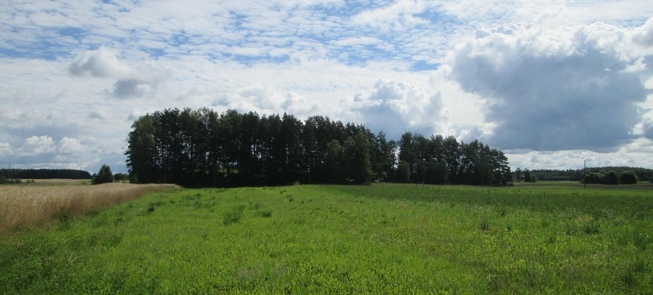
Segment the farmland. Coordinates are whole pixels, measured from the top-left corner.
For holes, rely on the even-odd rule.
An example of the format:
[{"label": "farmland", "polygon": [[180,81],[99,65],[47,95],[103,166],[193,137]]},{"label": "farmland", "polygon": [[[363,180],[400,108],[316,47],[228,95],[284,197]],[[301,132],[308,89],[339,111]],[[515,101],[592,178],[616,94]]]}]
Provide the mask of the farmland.
[{"label": "farmland", "polygon": [[540,183],[502,188],[485,187],[376,184],[369,186],[302,186],[223,189],[177,189],[150,193],[139,199],[46,226],[5,234],[0,242],[0,269],[7,270],[0,273],[0,293],[150,293],[165,294],[188,293],[391,293],[463,293],[565,293],[640,294],[653,291],[653,202],[650,184],[615,188],[597,185],[585,189],[576,183]]},{"label": "farmland", "polygon": [[4,232],[27,226],[44,224],[56,219],[66,219],[70,218],[136,199],[148,192],[174,187],[174,185],[137,185],[117,183],[96,186],[84,185],[87,181],[68,179],[50,179],[46,180],[38,180],[28,185],[8,185],[0,186],[0,235]]}]

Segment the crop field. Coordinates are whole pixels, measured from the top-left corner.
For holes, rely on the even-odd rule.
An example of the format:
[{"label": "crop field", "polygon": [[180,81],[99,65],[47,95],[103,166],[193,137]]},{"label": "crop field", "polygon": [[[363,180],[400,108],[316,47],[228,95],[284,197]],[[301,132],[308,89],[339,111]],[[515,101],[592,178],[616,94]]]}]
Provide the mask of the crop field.
[{"label": "crop field", "polygon": [[369,186],[302,186],[228,189],[177,189],[155,192],[133,201],[71,219],[64,219],[52,225],[3,235],[0,244],[0,294],[82,293],[103,294],[175,294],[198,293],[312,294],[316,293],[431,294],[649,294],[653,291],[653,191],[648,184],[619,189],[594,186],[584,189],[579,184],[543,184],[497,188],[484,187],[377,184]]},{"label": "crop field", "polygon": [[136,199],[148,192],[174,187],[174,185],[139,185],[115,183],[94,186],[82,185],[80,180],[53,179],[55,180],[39,180],[28,185],[8,185],[0,186],[0,234],[22,227],[46,223],[54,219],[65,219]]}]

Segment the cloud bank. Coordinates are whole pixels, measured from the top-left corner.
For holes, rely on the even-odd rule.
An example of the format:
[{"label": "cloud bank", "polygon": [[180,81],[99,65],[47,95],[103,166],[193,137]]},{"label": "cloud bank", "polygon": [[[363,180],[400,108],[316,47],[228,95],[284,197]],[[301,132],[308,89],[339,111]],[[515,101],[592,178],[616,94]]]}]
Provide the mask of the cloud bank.
[{"label": "cloud bank", "polygon": [[[495,124],[495,128],[487,135],[491,144],[507,149],[528,149],[546,151],[573,149],[586,149],[596,151],[610,151],[632,141],[635,137],[632,132],[635,125],[641,121],[643,111],[638,104],[646,101],[648,92],[637,71],[630,70],[641,57],[641,53],[632,43],[632,31],[600,22],[589,25],[549,29],[532,26],[501,26],[491,30],[479,30],[476,34],[476,39],[459,44],[449,56],[451,69],[450,77],[458,83],[464,91],[475,93],[486,99],[483,110],[487,122]],[[640,35],[639,40],[648,40]]]}]

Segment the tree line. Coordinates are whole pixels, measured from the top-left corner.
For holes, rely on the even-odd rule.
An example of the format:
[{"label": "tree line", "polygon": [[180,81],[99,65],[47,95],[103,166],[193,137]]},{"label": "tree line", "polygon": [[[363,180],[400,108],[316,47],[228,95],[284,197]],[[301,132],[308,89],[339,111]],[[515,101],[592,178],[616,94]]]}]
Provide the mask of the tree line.
[{"label": "tree line", "polygon": [[531,174],[536,175],[539,180],[552,181],[577,181],[582,182],[587,177],[592,178],[587,180],[589,184],[590,182],[596,183],[600,183],[601,175],[606,176],[610,171],[614,171],[618,176],[627,172],[633,172],[639,181],[653,181],[653,170],[644,168],[632,167],[619,167],[610,166],[606,167],[589,167],[586,169],[569,169],[565,170],[547,169],[538,169],[530,170]]},{"label": "tree line", "polygon": [[185,186],[235,186],[286,185],[298,182],[304,183],[361,184],[373,181],[440,184],[505,185],[511,180],[512,176],[507,159],[503,153],[478,141],[467,143],[459,142],[452,136],[446,137],[435,135],[427,138],[420,134],[406,132],[399,141],[388,140],[383,132],[375,134],[363,125],[335,121],[323,116],[313,116],[303,121],[290,114],[261,116],[254,112],[242,113],[232,110],[220,114],[210,109],[204,108],[196,110],[175,108],[144,115],[133,122],[125,155],[131,181],[145,183],[174,183]]},{"label": "tree line", "polygon": [[81,170],[71,169],[0,169],[0,175],[7,179],[90,179],[91,175],[89,172]]}]

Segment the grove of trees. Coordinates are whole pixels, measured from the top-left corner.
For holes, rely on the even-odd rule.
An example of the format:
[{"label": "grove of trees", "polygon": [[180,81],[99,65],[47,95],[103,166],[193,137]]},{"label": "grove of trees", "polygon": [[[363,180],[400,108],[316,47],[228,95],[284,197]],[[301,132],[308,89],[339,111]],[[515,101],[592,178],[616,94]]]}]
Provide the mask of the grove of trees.
[{"label": "grove of trees", "polygon": [[627,170],[618,173],[613,170],[607,171],[602,170],[598,172],[587,172],[583,177],[582,182],[592,184],[607,184],[611,185],[624,184],[636,184],[639,180],[637,175],[633,171]]},{"label": "grove of trees", "polygon": [[584,175],[593,173],[606,175],[608,171],[614,171],[618,176],[626,172],[633,172],[640,181],[653,181],[653,170],[644,168],[632,167],[592,167],[585,169],[575,169],[559,170],[547,169],[531,170],[531,174],[537,175],[539,180],[552,181],[583,181]]},{"label": "grove of trees", "polygon": [[372,181],[384,181],[441,184],[503,185],[511,181],[512,175],[506,158],[502,152],[477,141],[467,143],[459,142],[453,137],[433,136],[427,138],[420,134],[404,133],[399,142],[388,140],[383,132],[375,134],[362,125],[332,121],[328,117],[314,116],[302,121],[290,114],[261,116],[254,112],[242,113],[232,110],[220,114],[210,109],[204,108],[199,110],[183,109],[167,109],[142,116],[134,122],[128,137],[128,146],[125,153],[130,179],[143,183],[174,183],[186,186],[240,186],[287,185],[298,181],[302,183],[352,183],[361,184]]}]

